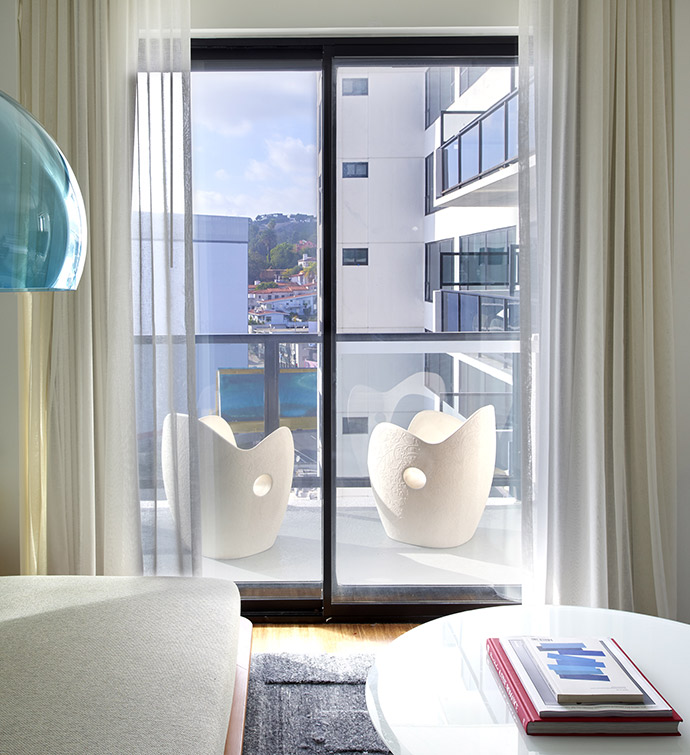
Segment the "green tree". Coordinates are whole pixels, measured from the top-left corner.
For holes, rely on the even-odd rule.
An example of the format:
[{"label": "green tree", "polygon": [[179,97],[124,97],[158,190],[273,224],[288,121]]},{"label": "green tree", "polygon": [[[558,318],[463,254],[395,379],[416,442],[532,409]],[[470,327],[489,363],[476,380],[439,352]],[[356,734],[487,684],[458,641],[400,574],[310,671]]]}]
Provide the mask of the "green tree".
[{"label": "green tree", "polygon": [[253,249],[250,248],[248,252],[248,283],[254,283],[254,281],[259,280],[261,272],[266,269],[266,257],[257,252]]},{"label": "green tree", "polygon": [[278,269],[282,269],[291,268],[295,266],[300,256],[296,249],[295,244],[287,242],[282,242],[270,250],[269,257],[271,267]]},{"label": "green tree", "polygon": [[317,267],[317,262],[312,262],[306,266],[304,271],[305,275],[307,281],[313,281],[316,279]]},{"label": "green tree", "polygon": [[272,217],[265,225],[261,224],[252,223],[250,233],[249,248],[267,260],[271,249],[276,246],[277,242],[276,228],[276,220]]}]

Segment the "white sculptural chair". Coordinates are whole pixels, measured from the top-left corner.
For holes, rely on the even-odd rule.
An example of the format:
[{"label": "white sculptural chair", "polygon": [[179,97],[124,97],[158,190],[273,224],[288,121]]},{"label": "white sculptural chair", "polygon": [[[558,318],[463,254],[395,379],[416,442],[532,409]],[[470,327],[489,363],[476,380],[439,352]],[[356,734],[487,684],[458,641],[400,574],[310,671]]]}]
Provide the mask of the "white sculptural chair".
[{"label": "white sculptural chair", "polygon": [[[236,559],[256,554],[271,548],[275,542],[285,514],[292,485],[294,462],[294,442],[290,428],[280,427],[249,450],[237,447],[231,427],[221,416],[211,415],[199,419],[199,479],[201,510],[202,552],[205,557],[217,559]],[[167,416],[164,425],[164,485],[166,481],[165,467],[166,427],[169,435],[171,424]],[[180,455],[179,446],[185,444],[186,432],[178,442],[178,459]],[[171,448],[169,440],[166,447]]]},{"label": "white sculptural chair", "polygon": [[490,405],[479,409],[465,421],[437,411],[425,410],[415,415],[407,429],[384,421],[375,427],[370,438],[367,461],[371,485],[379,515],[387,535],[395,540],[415,545],[439,548],[455,547],[468,541],[475,533],[489,496],[495,467],[496,449],[495,409]]}]

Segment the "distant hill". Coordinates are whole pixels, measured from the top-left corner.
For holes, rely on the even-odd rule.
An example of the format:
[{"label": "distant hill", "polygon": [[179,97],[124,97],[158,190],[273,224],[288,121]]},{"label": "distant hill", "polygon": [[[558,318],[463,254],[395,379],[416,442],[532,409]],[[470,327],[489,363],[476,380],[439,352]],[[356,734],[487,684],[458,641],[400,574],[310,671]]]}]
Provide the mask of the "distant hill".
[{"label": "distant hill", "polygon": [[316,242],[316,218],[311,215],[302,214],[286,215],[279,213],[259,215],[253,220],[249,220],[249,244],[251,249],[253,245],[252,241],[261,237],[262,233],[271,230],[275,233],[274,242],[270,248],[284,242],[296,243],[302,240]]},{"label": "distant hill", "polygon": [[254,220],[249,219],[249,256],[248,279],[249,283],[263,278],[262,272],[270,266],[269,257],[271,250],[282,244],[289,244],[294,245],[303,240],[316,244],[316,219],[313,215],[299,214],[287,215],[280,213],[258,215]]}]

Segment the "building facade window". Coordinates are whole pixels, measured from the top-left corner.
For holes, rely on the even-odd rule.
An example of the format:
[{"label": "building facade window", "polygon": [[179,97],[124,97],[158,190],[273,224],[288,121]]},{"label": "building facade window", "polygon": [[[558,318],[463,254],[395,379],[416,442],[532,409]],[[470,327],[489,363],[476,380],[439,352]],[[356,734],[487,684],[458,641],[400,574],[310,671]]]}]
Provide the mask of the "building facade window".
[{"label": "building facade window", "polygon": [[368,95],[368,78],[344,78],[342,81],[342,92],[343,96],[363,96]]},{"label": "building facade window", "polygon": [[345,266],[361,266],[368,265],[368,248],[343,248],[342,253],[342,264]]},{"label": "building facade window", "polygon": [[342,173],[343,178],[368,177],[368,162],[343,162]]},{"label": "building facade window", "polygon": [[459,68],[458,85],[458,97],[462,96],[485,72],[489,70],[488,67],[472,66],[464,66]]},{"label": "building facade window", "polygon": [[452,238],[425,244],[425,300],[432,303],[434,290],[501,289],[514,293],[517,287],[518,273],[518,247],[516,243],[516,228],[512,226],[463,236],[460,237],[457,252]]},{"label": "building facade window", "polygon": [[368,423],[368,416],[357,416],[355,417],[342,417],[342,429],[343,435],[363,434],[367,435],[369,430]]},{"label": "building facade window", "polygon": [[454,238],[450,238],[437,241],[425,243],[425,301],[429,302],[433,302],[433,291],[442,288],[442,278],[441,274],[442,266],[442,261],[446,255],[452,255],[454,248]]},{"label": "building facade window", "polygon": [[428,215],[434,211],[434,201],[436,193],[435,191],[434,168],[435,155],[433,153],[425,157],[425,214]]},{"label": "building facade window", "polygon": [[426,129],[439,118],[442,112],[452,104],[455,98],[455,69],[451,67],[431,67],[426,70],[425,81],[425,123]]},{"label": "building facade window", "polygon": [[453,359],[449,354],[429,354],[425,355],[425,386],[443,401],[447,401],[448,397],[454,393],[453,369]]},{"label": "building facade window", "polygon": [[506,288],[514,290],[517,279],[517,261],[516,228],[513,226],[460,237],[458,261],[442,269],[441,287]]}]

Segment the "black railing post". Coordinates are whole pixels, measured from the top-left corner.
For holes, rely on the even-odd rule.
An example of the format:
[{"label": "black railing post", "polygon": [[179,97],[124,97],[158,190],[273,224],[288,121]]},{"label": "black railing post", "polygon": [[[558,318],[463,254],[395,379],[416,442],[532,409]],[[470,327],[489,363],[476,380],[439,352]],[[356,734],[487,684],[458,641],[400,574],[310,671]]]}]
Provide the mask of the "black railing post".
[{"label": "black railing post", "polygon": [[279,352],[279,343],[277,339],[270,338],[264,340],[264,432],[266,436],[278,428],[280,423],[279,379],[280,375]]}]

